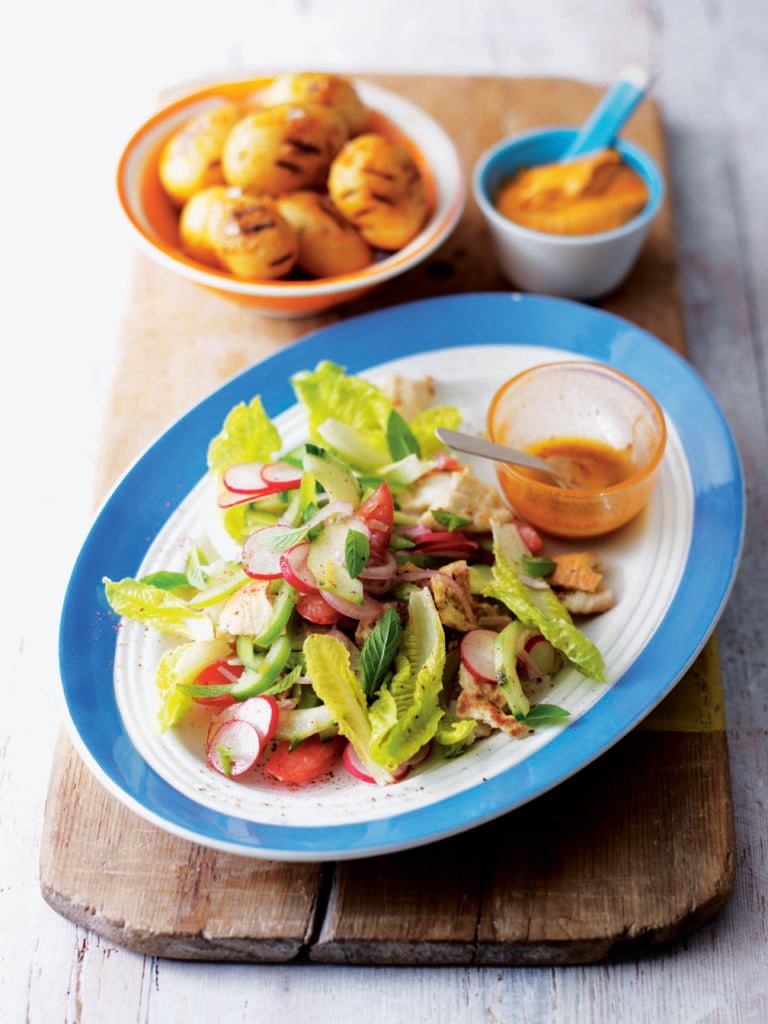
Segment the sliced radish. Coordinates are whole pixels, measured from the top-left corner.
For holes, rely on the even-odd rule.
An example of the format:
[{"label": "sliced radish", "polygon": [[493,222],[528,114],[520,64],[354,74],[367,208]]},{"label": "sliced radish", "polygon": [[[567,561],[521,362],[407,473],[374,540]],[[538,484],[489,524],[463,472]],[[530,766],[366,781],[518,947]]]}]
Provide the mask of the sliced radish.
[{"label": "sliced radish", "polygon": [[265,492],[235,492],[225,489],[220,494],[217,502],[219,507],[225,509],[248,503],[259,497],[264,496]]},{"label": "sliced radish", "polygon": [[302,594],[309,594],[316,593],[319,589],[316,580],[307,563],[310,547],[310,541],[303,541],[282,553],[280,557],[280,566],[283,576],[289,584]]},{"label": "sliced radish", "polygon": [[494,682],[496,678],[494,645],[498,634],[491,630],[479,628],[468,631],[463,635],[460,645],[459,652],[461,661],[465,668],[477,679],[488,682]]},{"label": "sliced radish", "polygon": [[256,529],[244,542],[242,552],[242,562],[245,573],[253,578],[262,579],[275,579],[282,576],[281,561],[281,552],[272,549],[269,545],[269,539],[271,535],[284,535],[285,527],[276,524]]},{"label": "sliced radish", "polygon": [[[347,742],[342,757],[342,762],[346,770],[356,778],[367,783],[376,784],[376,780],[369,773],[358,753],[351,742]],[[422,762],[429,754],[430,746],[426,745],[414,758],[402,763],[392,774],[393,781],[400,781],[408,775],[415,764]],[[422,751],[426,749],[426,753],[422,757]]]},{"label": "sliced radish", "polygon": [[273,737],[277,727],[280,711],[279,705],[273,696],[266,694],[249,698],[234,705],[235,712],[238,719],[247,721],[258,729],[266,743]]},{"label": "sliced radish", "polygon": [[280,485],[282,489],[293,489],[300,486],[302,477],[302,470],[286,462],[280,461],[265,465],[261,471],[261,476],[264,483],[268,485]]},{"label": "sliced radish", "polygon": [[244,721],[256,728],[265,744],[271,740],[277,728],[280,711],[279,706],[272,695],[259,695],[240,702],[236,702],[221,710],[211,721],[206,742],[210,746],[218,730],[225,724],[234,720]]},{"label": "sliced radish", "polygon": [[262,490],[267,482],[262,475],[265,465],[261,462],[236,463],[226,469],[222,478],[222,482],[227,489],[234,492],[247,493],[256,492]]},{"label": "sliced radish", "polygon": [[343,752],[342,761],[344,766],[349,773],[356,778],[362,781],[373,784],[376,782],[370,774],[369,774],[352,743],[348,742],[345,747]]},{"label": "sliced radish", "polygon": [[321,595],[328,605],[343,616],[353,619],[368,622],[381,617],[384,611],[384,605],[369,594],[365,592],[362,604],[357,604],[326,591],[320,591]]},{"label": "sliced radish", "polygon": [[244,774],[257,762],[264,748],[264,741],[258,729],[252,723],[236,718],[222,724],[215,732],[208,746],[207,755],[209,765],[219,773],[231,778]]},{"label": "sliced radish", "polygon": [[543,679],[553,674],[559,668],[560,660],[558,652],[548,640],[540,634],[536,634],[528,640],[519,656],[519,660],[522,664],[526,677],[530,679]]}]

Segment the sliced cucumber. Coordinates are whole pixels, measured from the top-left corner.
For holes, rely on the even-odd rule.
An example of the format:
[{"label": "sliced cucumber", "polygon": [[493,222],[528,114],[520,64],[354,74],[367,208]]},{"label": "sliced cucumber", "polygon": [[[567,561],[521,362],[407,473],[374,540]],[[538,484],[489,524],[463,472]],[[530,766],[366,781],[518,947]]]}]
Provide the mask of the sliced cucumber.
[{"label": "sliced cucumber", "polygon": [[362,488],[347,464],[324,449],[308,444],[303,459],[303,469],[314,477],[332,500],[347,502],[357,508],[362,498]]},{"label": "sliced cucumber", "polygon": [[352,578],[345,564],[345,544],[350,528],[349,521],[329,522],[318,537],[312,541],[307,558],[307,564],[321,590],[326,591],[338,597],[356,604],[362,604],[364,599],[363,583],[358,579]]},{"label": "sliced cucumber", "polygon": [[512,621],[497,636],[494,646],[494,658],[497,682],[505,697],[511,714],[519,719],[524,717],[530,712],[530,704],[523,691],[516,667],[518,648],[518,641],[522,634],[527,633],[526,627],[518,621]]}]

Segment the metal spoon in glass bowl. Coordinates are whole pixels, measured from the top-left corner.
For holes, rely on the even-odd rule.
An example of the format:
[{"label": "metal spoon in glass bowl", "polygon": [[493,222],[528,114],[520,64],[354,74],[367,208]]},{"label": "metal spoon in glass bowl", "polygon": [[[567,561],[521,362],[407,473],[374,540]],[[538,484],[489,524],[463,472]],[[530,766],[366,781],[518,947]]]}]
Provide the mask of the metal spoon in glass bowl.
[{"label": "metal spoon in glass bowl", "polygon": [[548,474],[560,488],[569,488],[569,482],[565,479],[546,461],[528,453],[491,442],[476,436],[454,431],[443,427],[437,427],[435,433],[439,440],[452,449],[468,454],[509,464],[521,466]]}]

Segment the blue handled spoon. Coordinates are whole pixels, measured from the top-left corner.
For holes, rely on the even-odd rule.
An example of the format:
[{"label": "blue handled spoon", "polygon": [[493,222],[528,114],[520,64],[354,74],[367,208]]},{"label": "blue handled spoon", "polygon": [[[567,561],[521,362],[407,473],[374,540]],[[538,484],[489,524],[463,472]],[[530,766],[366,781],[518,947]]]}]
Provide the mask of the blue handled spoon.
[{"label": "blue handled spoon", "polygon": [[558,161],[562,163],[608,147],[614,142],[624,124],[649,89],[652,79],[650,73],[638,65],[630,65],[623,70],[619,77],[598,103],[579,131],[576,137]]}]

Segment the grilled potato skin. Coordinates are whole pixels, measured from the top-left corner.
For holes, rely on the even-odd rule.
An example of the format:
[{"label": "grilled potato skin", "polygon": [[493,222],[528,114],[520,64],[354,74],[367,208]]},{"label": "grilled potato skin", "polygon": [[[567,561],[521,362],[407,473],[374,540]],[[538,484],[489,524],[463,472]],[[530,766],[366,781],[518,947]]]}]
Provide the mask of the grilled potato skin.
[{"label": "grilled potato skin", "polygon": [[297,264],[310,275],[317,277],[333,277],[361,269],[374,261],[371,248],[358,232],[341,214],[326,195],[307,190],[302,190],[279,197],[276,201],[277,209],[294,229],[298,239],[298,251]]},{"label": "grilled potato skin", "polygon": [[331,163],[349,135],[346,123],[337,111],[322,105],[301,105],[288,103],[249,113],[229,132],[222,153],[222,173],[226,182],[257,194],[275,196],[302,188],[323,186]]},{"label": "grilled potato skin", "polygon": [[165,145],[159,159],[158,172],[162,186],[175,205],[180,207],[197,192],[209,186],[223,183],[221,156],[224,144],[230,132],[243,115],[241,109],[234,104],[225,103],[202,112],[188,121]]},{"label": "grilled potato skin", "polygon": [[182,209],[179,221],[179,236],[182,249],[190,257],[203,263],[221,269],[225,269],[216,252],[215,239],[219,232],[219,226],[231,205],[232,199],[240,193],[223,185],[214,185],[203,189],[192,196]]},{"label": "grilled potato skin", "polygon": [[212,234],[212,246],[220,263],[235,276],[242,279],[274,279],[284,277],[293,269],[298,253],[298,242],[295,231],[280,214],[272,198],[242,193],[229,196],[222,217],[213,217]]},{"label": "grilled potato skin", "polygon": [[349,80],[333,74],[314,72],[303,72],[277,76],[262,94],[261,101],[265,106],[272,106],[286,103],[317,104],[334,108],[342,115],[347,124],[350,137],[362,133],[366,128],[369,118],[369,111],[360,98],[354,86]]},{"label": "grilled potato skin", "polygon": [[328,180],[328,191],[334,203],[344,216],[355,225],[365,240],[375,248],[392,251],[402,248],[419,232],[426,216],[428,207],[424,181],[415,162],[404,148],[375,133],[365,133],[348,141],[331,164]]}]

